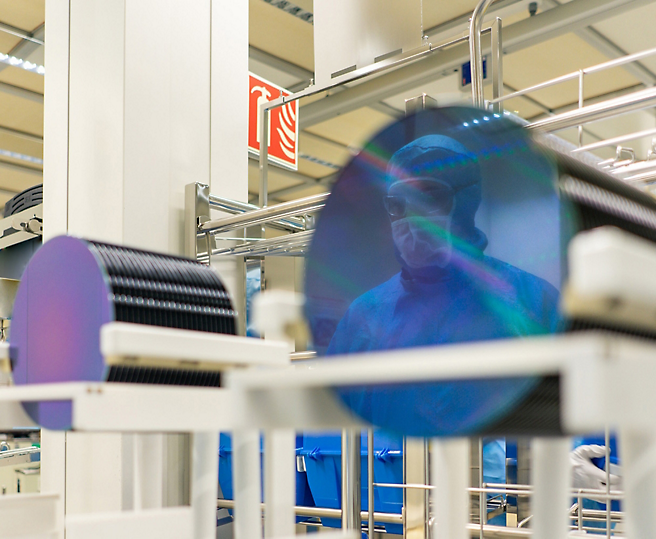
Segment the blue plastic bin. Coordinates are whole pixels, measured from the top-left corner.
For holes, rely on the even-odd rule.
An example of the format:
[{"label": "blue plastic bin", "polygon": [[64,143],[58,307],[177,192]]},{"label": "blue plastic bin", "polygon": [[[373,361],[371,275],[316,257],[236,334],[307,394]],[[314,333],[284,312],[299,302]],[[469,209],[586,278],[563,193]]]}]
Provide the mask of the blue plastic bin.
[{"label": "blue plastic bin", "polygon": [[[308,482],[312,495],[317,507],[341,509],[341,433],[330,433],[312,434],[306,433],[303,437],[303,447],[301,453],[304,458]],[[374,436],[374,482],[401,484],[403,479],[402,438],[387,435],[377,431]],[[401,514],[403,499],[402,488],[384,488],[374,487],[374,511]],[[367,448],[367,439],[365,433],[361,439],[361,507],[363,511],[368,511]],[[388,533],[403,534],[402,525],[376,523],[377,526],[383,526]],[[322,525],[336,528],[341,527],[341,521],[337,519],[321,518]]]},{"label": "blue plastic bin", "polygon": [[[220,433],[219,456],[219,482],[224,499],[234,500],[233,485],[233,473],[231,436],[228,434]],[[300,506],[310,507],[314,507],[315,505],[309,486],[306,473],[296,471],[296,504]],[[296,436],[296,453],[298,456],[301,452],[302,436]],[[263,488],[262,453],[263,442],[261,438],[260,444],[261,452],[261,475],[262,487],[261,491],[264,492]],[[308,521],[309,517],[297,517],[297,523]]]}]

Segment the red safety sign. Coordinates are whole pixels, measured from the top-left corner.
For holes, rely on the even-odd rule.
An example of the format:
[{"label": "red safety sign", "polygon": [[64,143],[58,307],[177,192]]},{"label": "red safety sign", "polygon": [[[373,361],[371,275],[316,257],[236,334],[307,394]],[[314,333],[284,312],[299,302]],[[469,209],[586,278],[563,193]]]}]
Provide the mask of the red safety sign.
[{"label": "red safety sign", "polygon": [[[294,101],[272,109],[269,113],[268,140],[268,154],[271,161],[297,171],[298,163],[298,101]],[[259,106],[264,102],[270,101],[278,98],[282,95],[289,97],[290,93],[282,88],[251,73],[249,77],[249,114],[248,149],[259,156],[260,144],[260,119],[258,113]]]}]

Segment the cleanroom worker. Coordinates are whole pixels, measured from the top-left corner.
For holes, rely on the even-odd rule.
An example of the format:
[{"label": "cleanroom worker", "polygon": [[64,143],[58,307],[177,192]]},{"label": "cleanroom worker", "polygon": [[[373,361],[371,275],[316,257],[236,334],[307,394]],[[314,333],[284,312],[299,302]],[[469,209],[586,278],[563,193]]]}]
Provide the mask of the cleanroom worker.
[{"label": "cleanroom worker", "polygon": [[[486,235],[476,226],[475,219],[482,197],[481,174],[476,157],[455,139],[441,135],[427,135],[410,142],[393,155],[387,166],[387,194],[384,203],[389,216],[396,257],[402,270],[385,282],[363,294],[352,303],[338,325],[327,351],[328,355],[352,353],[556,333],[561,323],[558,308],[559,293],[551,284],[538,277],[484,253],[488,242]],[[466,396],[459,392],[463,388],[453,384],[437,389],[432,385],[404,388],[399,386],[371,391],[354,389],[342,395],[352,409],[384,414],[384,425],[396,427],[397,432],[406,432],[414,414],[419,420],[431,422],[437,431],[450,421],[455,425],[472,417],[472,402],[477,402],[475,384],[468,386]],[[493,439],[484,446],[485,482],[505,482],[505,442]],[[392,401],[402,402],[404,398],[412,398],[418,410],[408,411],[407,407],[391,405]]]}]

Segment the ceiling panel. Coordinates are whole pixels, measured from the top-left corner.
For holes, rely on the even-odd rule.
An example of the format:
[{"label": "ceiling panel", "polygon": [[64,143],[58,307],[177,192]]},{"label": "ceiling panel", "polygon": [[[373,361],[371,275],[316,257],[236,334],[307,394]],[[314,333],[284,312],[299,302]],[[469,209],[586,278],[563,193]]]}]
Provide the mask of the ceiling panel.
[{"label": "ceiling panel", "polygon": [[[307,176],[315,178],[321,178],[335,173],[337,169],[319,164],[313,161],[303,158],[299,158],[299,163],[298,172]],[[314,158],[326,160],[324,156],[320,154],[315,153],[313,154],[306,154]]]},{"label": "ceiling panel", "polygon": [[423,21],[424,29],[430,28],[464,15],[470,15],[477,4],[479,0],[460,0],[456,2],[449,0],[434,0],[432,1],[424,0],[423,5]]},{"label": "ceiling panel", "polygon": [[18,28],[28,31],[32,31],[45,21],[45,0],[0,0],[0,20],[5,23]]},{"label": "ceiling panel", "polygon": [[331,190],[328,185],[318,185],[316,186],[311,186],[305,189],[297,191],[288,195],[283,195],[279,197],[281,201],[286,201],[293,200],[327,192]]},{"label": "ceiling panel", "polygon": [[0,195],[2,189],[17,193],[35,185],[42,183],[42,175],[39,173],[34,173],[30,171],[21,171],[5,168],[0,160]]},{"label": "ceiling panel", "polygon": [[[268,169],[268,191],[271,192],[302,183],[301,181],[292,177],[278,167],[270,166]],[[248,175],[248,189],[250,193],[259,193],[259,166],[257,161],[249,160]]]},{"label": "ceiling panel", "polygon": [[37,103],[29,100],[4,93],[0,93],[0,125],[11,128],[42,136],[43,134],[43,104]]},{"label": "ceiling panel", "polygon": [[4,32],[0,32],[0,52],[7,54],[19,43],[23,40],[13,35]]},{"label": "ceiling panel", "polygon": [[249,0],[249,40],[251,45],[266,51],[278,57],[313,71],[314,62],[313,45],[313,25],[260,0]]},{"label": "ceiling panel", "polygon": [[384,127],[393,121],[388,115],[377,111],[367,107],[352,111],[315,125],[306,130],[336,141],[353,148],[360,148],[362,144],[370,139]]},{"label": "ceiling panel", "polygon": [[28,140],[24,138],[0,131],[0,149],[15,152],[38,158],[43,158],[43,144],[33,141]]},{"label": "ceiling panel", "polygon": [[31,90],[38,93],[43,94],[44,90],[44,76],[34,73],[12,66],[8,66],[0,71],[0,81]]},{"label": "ceiling panel", "polygon": [[[567,34],[537,45],[504,56],[504,81],[514,87],[520,89],[587,67],[607,61],[609,59],[574,34]],[[588,98],[635,85],[639,81],[622,69],[614,69],[585,78],[584,96]],[[570,103],[576,102],[578,98],[578,81],[572,81],[532,93],[531,96],[551,108],[555,108]]]},{"label": "ceiling panel", "polygon": [[[352,152],[349,151],[347,147],[340,144],[330,142],[319,138],[315,135],[305,132],[301,132],[299,139],[299,152],[317,157],[338,166],[343,166],[352,156]],[[324,167],[324,172],[332,169]]]},{"label": "ceiling panel", "polygon": [[[634,53],[649,49],[656,48],[656,34],[654,30],[656,23],[656,2],[643,7],[629,11],[621,15],[596,24],[594,28],[601,32],[623,49],[629,53]],[[646,66],[654,73],[656,73],[656,54],[649,58],[641,61]]]}]

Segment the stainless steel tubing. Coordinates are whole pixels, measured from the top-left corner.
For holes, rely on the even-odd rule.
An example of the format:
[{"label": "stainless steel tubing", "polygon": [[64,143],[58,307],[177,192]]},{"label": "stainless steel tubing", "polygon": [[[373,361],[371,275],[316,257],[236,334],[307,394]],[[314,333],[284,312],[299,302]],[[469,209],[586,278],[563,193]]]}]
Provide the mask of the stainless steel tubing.
[{"label": "stainless steel tubing", "polygon": [[342,530],[361,530],[362,515],[360,510],[361,506],[361,444],[360,431],[356,429],[347,429],[342,432],[342,496],[341,500],[342,508]]},{"label": "stainless steel tubing", "polygon": [[483,19],[487,10],[495,0],[480,0],[473,12],[470,26],[469,37],[471,75],[473,106],[480,108],[484,108],[484,103],[483,72],[482,68],[483,64],[481,46],[481,32]]},{"label": "stainless steel tubing", "polygon": [[[333,509],[313,507],[295,506],[295,515],[310,517],[340,519],[342,514],[341,509]],[[394,513],[382,513],[376,512],[374,515],[375,521],[381,523],[402,524],[402,515]],[[217,499],[217,508],[234,509],[234,500]],[[360,513],[361,519],[367,519],[367,512],[363,511]],[[266,504],[261,503],[261,510],[264,511]]]},{"label": "stainless steel tubing", "polygon": [[317,355],[315,351],[310,350],[306,351],[293,352],[289,355],[292,362],[297,361],[303,361],[307,360],[316,359]]},{"label": "stainless steel tubing", "polygon": [[559,114],[528,124],[526,128],[542,132],[552,132],[611,117],[647,108],[656,105],[656,87],[646,89],[613,99],[583,107]]},{"label": "stainless steel tubing", "polygon": [[368,494],[368,538],[373,539],[374,529],[375,529],[374,510],[374,433],[373,429],[367,429],[367,462]]},{"label": "stainless steel tubing", "polygon": [[309,246],[312,240],[314,229],[278,237],[263,240],[249,241],[232,247],[222,248],[217,248],[212,250],[212,255],[229,255],[250,256],[287,255],[302,254]]},{"label": "stainless steel tubing", "polygon": [[571,153],[577,153],[590,151],[609,146],[617,146],[617,145],[628,141],[635,140],[648,136],[656,135],[656,129],[650,129],[641,131],[604,140],[586,145],[571,151]]},{"label": "stainless steel tubing", "polygon": [[482,529],[485,539],[493,538],[504,539],[522,537],[530,537],[534,534],[531,530],[519,528],[514,528],[490,525],[486,524],[481,526],[478,524],[471,524],[467,524],[467,529],[470,533],[471,537],[479,537],[480,530]]},{"label": "stainless steel tubing", "polygon": [[[211,194],[209,196],[209,204],[211,208],[215,208],[228,213],[235,214],[241,214],[260,209],[258,205],[237,201]],[[305,226],[304,222],[301,218],[289,217],[289,218],[272,221],[268,224],[273,228],[296,232],[305,230]]]},{"label": "stainless steel tubing", "polygon": [[205,222],[199,228],[199,232],[216,234],[269,222],[284,217],[313,212],[323,207],[330,193],[323,193],[308,197],[263,208],[230,217]]}]

